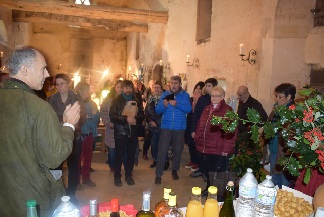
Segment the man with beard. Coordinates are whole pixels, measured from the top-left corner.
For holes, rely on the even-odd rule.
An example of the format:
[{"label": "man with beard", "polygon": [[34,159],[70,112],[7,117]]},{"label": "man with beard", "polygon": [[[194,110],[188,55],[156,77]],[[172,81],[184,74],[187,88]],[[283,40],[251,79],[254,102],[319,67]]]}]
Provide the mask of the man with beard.
[{"label": "man with beard", "polygon": [[[142,123],[144,119],[144,115],[142,103],[136,98],[133,94],[134,87],[132,81],[128,80],[124,80],[121,85],[122,87],[122,92],[120,95],[113,99],[109,114],[111,122],[114,124],[115,150],[115,163],[114,184],[118,187],[122,186],[121,175],[121,166],[124,154],[126,149],[126,155],[125,176],[125,180],[129,186],[136,184],[132,177],[132,174],[135,161],[135,154],[137,146],[137,131],[139,127]],[[137,105],[137,113],[134,115],[129,114],[124,116],[123,112],[125,107],[128,101],[135,101],[129,103]]]}]

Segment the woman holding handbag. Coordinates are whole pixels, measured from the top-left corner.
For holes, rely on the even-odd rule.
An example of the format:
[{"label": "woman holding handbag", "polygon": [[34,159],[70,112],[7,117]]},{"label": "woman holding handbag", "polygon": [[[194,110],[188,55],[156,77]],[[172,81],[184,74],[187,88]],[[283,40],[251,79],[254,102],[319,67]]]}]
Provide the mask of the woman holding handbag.
[{"label": "woman holding handbag", "polygon": [[202,196],[207,196],[208,188],[211,184],[211,180],[209,179],[208,172],[215,171],[219,173],[223,172],[228,170],[229,163],[228,162],[228,156],[234,153],[235,142],[237,135],[237,131],[234,133],[228,133],[222,130],[222,126],[218,125],[212,125],[211,120],[213,116],[218,116],[223,117],[228,110],[232,110],[233,109],[224,102],[225,92],[223,88],[216,86],[211,91],[211,104],[204,109],[198,123],[195,134],[194,138],[200,161],[199,163],[204,165],[206,169],[205,174],[207,178],[207,184],[206,189],[202,192]]}]

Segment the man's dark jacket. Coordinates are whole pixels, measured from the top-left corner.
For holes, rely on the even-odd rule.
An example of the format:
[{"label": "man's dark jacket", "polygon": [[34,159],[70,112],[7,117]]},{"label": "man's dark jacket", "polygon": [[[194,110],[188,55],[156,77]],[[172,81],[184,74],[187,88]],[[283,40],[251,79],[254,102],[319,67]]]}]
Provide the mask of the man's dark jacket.
[{"label": "man's dark jacket", "polygon": [[191,128],[191,132],[195,132],[200,118],[202,113],[206,106],[210,104],[211,102],[211,98],[209,94],[206,94],[199,97],[197,104],[195,106],[194,112],[193,114]]}]

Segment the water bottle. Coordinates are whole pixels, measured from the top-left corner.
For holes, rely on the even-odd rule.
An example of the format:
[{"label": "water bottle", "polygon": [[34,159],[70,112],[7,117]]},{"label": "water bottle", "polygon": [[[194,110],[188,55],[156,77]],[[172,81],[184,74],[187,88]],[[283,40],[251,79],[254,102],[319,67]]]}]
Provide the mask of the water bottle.
[{"label": "water bottle", "polygon": [[258,186],[257,192],[257,196],[255,202],[255,217],[270,217],[274,216],[274,206],[276,198],[277,190],[274,184],[271,179],[273,178],[269,175],[267,175],[265,180],[261,183]]},{"label": "water bottle", "polygon": [[254,206],[255,200],[257,193],[258,183],[252,172],[254,171],[250,168],[248,168],[246,174],[240,179],[239,186],[239,198],[237,199],[236,216],[239,217],[252,217],[254,213]]},{"label": "water bottle", "polygon": [[80,213],[78,209],[69,201],[70,199],[70,197],[68,196],[64,196],[60,199],[62,200],[61,204],[57,207],[53,214],[53,217],[80,217]]}]

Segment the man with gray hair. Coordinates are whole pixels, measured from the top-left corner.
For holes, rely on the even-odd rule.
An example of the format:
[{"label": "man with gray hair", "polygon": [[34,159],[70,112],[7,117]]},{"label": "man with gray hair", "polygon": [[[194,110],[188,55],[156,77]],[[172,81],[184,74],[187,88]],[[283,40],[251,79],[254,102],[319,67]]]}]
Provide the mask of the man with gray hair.
[{"label": "man with gray hair", "polygon": [[[255,109],[260,115],[262,123],[263,122],[265,122],[268,118],[268,116],[263,107],[261,103],[250,95],[249,91],[247,86],[241,85],[237,90],[237,98],[239,101],[238,110],[237,108],[237,113],[240,119],[248,120],[247,113],[248,108]],[[243,131],[248,131],[249,129],[251,124],[247,123],[245,123],[245,124],[241,121],[238,122],[238,127],[239,133]]]},{"label": "man with gray hair", "polygon": [[161,184],[165,161],[170,145],[172,146],[173,155],[172,172],[172,177],[175,181],[179,179],[177,172],[180,168],[180,164],[182,151],[184,147],[184,134],[186,127],[186,114],[190,112],[192,108],[191,106],[189,94],[181,88],[181,76],[172,76],[170,79],[170,91],[166,91],[162,94],[158,103],[155,109],[156,113],[162,114],[161,123],[161,132],[158,147],[159,148],[156,169],[156,173],[155,184]]},{"label": "man with gray hair", "polygon": [[26,202],[31,199],[35,199],[39,205],[40,211],[40,216],[50,216],[53,212],[60,202],[60,198],[65,195],[65,191],[62,179],[51,172],[50,168],[56,168],[68,157],[72,150],[74,133],[74,126],[78,121],[80,117],[80,107],[77,102],[72,105],[68,105],[63,114],[63,127],[60,123],[55,112],[49,104],[36,96],[32,89],[39,90],[42,88],[45,78],[49,76],[45,59],[40,52],[30,47],[17,47],[9,59],[8,67],[10,75],[10,80],[4,82],[3,87],[0,88],[0,161],[0,181],[1,185],[0,190],[0,216],[4,217],[21,216],[26,216]]}]

